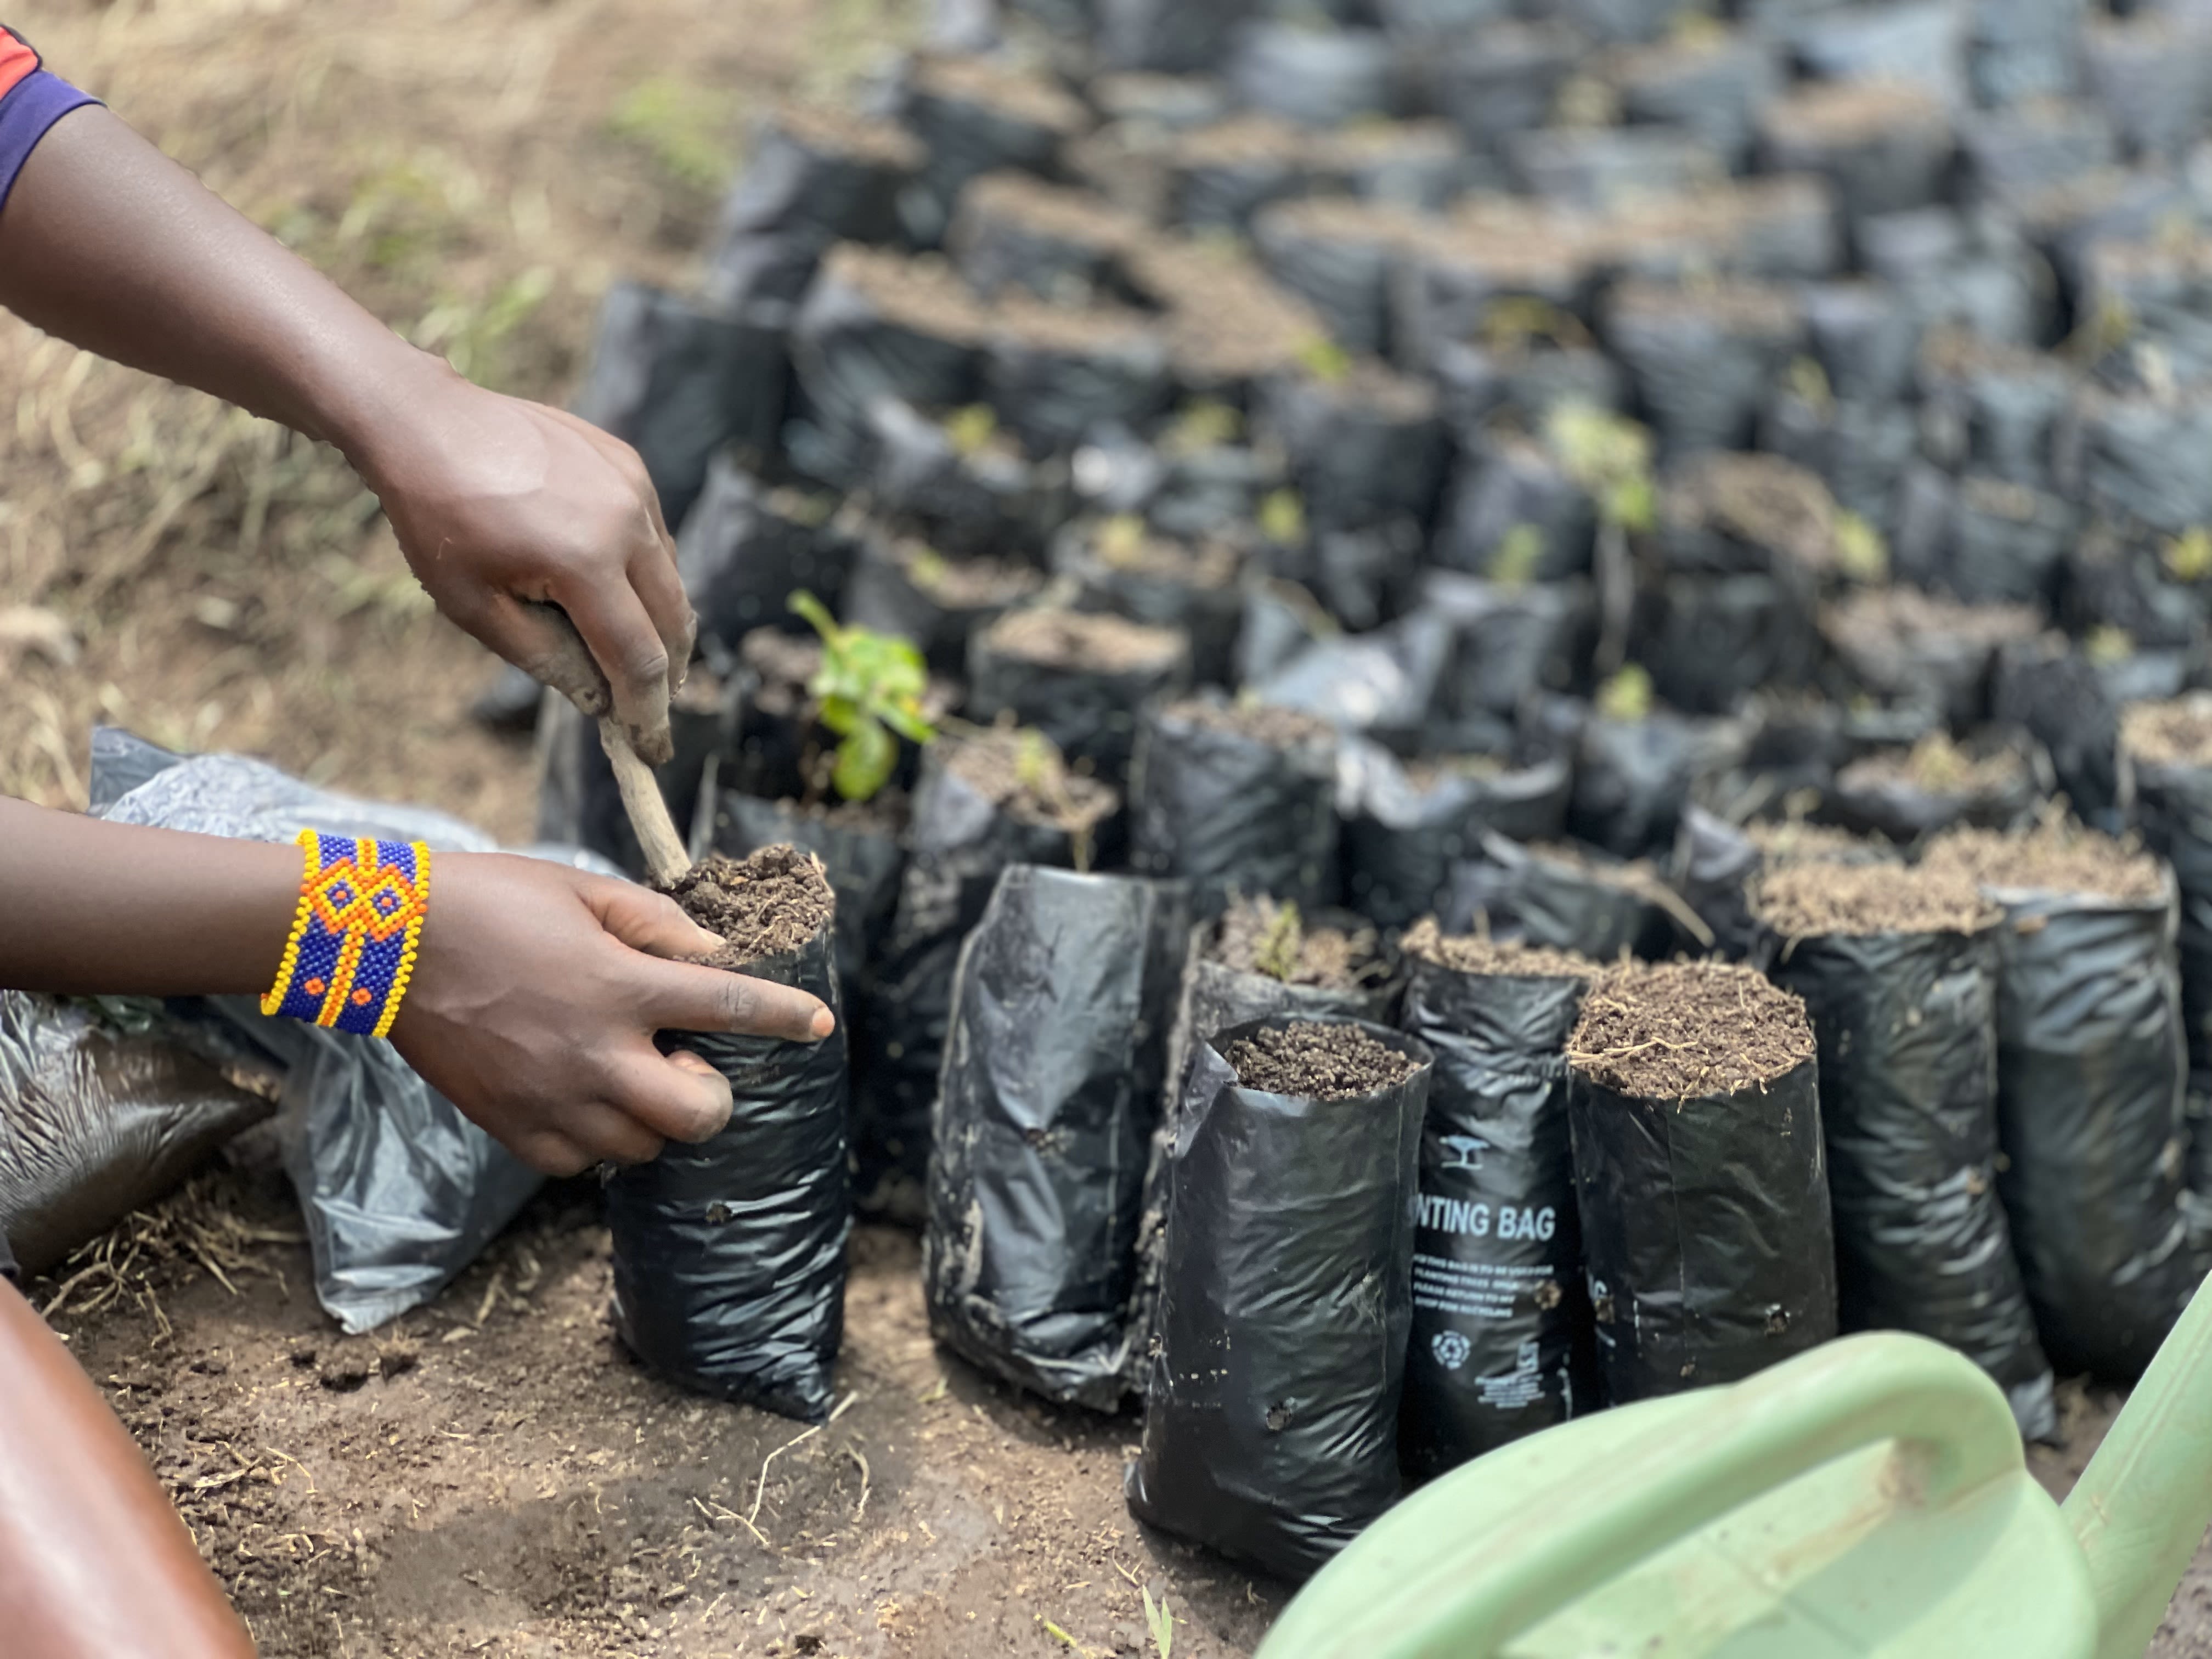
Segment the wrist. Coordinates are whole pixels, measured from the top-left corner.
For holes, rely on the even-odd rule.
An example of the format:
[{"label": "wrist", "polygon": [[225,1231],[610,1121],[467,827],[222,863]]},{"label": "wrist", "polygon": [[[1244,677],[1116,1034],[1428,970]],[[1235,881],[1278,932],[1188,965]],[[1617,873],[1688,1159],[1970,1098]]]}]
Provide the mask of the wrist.
[{"label": "wrist", "polygon": [[440,356],[416,348],[395,334],[387,334],[385,348],[349,362],[345,372],[328,378],[330,392],[316,411],[321,435],[338,448],[356,471],[380,497],[411,470],[406,450],[422,442],[426,411],[471,385]]}]

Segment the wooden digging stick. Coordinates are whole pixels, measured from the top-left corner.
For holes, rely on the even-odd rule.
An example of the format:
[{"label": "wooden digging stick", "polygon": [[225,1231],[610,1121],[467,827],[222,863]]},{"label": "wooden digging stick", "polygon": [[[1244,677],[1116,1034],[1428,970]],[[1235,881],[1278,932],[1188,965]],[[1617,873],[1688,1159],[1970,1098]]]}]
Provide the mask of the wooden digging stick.
[{"label": "wooden digging stick", "polygon": [[[651,769],[635,750],[617,720],[611,714],[598,718],[599,739],[613,771],[625,810],[646,860],[648,875],[657,886],[670,887],[689,872],[692,864]],[[556,660],[538,677],[575,701],[578,688],[604,685],[605,680],[572,621],[556,606],[544,605],[564,637]]]}]

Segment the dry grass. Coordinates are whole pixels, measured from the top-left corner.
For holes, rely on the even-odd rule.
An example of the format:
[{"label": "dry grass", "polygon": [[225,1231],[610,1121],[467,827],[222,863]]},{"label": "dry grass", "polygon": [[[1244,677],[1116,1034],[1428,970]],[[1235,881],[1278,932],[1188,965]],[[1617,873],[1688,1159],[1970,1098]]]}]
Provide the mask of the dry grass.
[{"label": "dry grass", "polygon": [[[63,0],[20,0],[9,14],[49,58],[406,335],[490,386],[557,402],[569,395],[599,294],[620,275],[685,283],[753,112],[787,92],[828,95],[908,27],[898,0],[155,0],[93,7]],[[440,805],[514,838],[530,828],[527,753],[474,729],[465,711],[495,665],[431,611],[365,492],[336,454],[215,402],[81,353],[0,314],[0,383],[15,390],[0,417],[0,791],[54,805],[82,805],[88,727],[112,720],[175,747],[236,749],[354,791]]]}]

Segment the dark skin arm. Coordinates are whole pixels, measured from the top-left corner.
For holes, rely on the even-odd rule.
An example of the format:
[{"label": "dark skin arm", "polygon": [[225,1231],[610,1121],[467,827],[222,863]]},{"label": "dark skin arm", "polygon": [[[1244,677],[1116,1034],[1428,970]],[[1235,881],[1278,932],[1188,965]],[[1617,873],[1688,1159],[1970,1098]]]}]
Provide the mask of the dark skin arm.
[{"label": "dark skin arm", "polygon": [[[415,974],[391,1036],[422,1077],[525,1160],[550,1173],[572,1174],[605,1158],[631,1163],[653,1157],[665,1139],[700,1141],[722,1127],[732,1107],[728,1083],[694,1054],[660,1054],[651,1038],[657,1029],[756,1032],[799,1041],[820,1040],[834,1027],[828,1008],[795,988],[668,958],[707,954],[720,943],[665,897],[621,881],[505,854],[434,854],[430,908]],[[269,989],[296,909],[302,859],[298,848],[103,823],[0,798],[0,986],[62,994],[258,994]]]},{"label": "dark skin arm", "polygon": [[[411,568],[448,617],[597,716],[612,704],[639,753],[653,763],[669,758],[668,696],[689,662],[695,628],[655,495],[633,449],[565,413],[473,386],[438,358],[413,348],[103,108],[85,106],[61,118],[33,151],[0,215],[0,303],[44,330],[115,360],[201,389],[337,446],[379,496]],[[535,608],[551,603],[567,611],[599,666],[597,675],[562,650],[559,622]]]}]

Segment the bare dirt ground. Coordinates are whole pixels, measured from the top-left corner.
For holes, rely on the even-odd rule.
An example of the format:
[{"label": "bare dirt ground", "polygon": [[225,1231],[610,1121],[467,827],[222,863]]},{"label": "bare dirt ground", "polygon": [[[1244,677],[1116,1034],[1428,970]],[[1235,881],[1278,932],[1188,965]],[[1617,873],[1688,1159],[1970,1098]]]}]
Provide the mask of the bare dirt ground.
[{"label": "bare dirt ground", "polygon": [[866,1228],[855,1238],[838,1413],[825,1430],[682,1393],[647,1376],[615,1343],[608,1322],[608,1239],[589,1183],[556,1186],[438,1303],[366,1338],[341,1338],[313,1302],[305,1248],[279,1240],[297,1224],[289,1192],[258,1131],[228,1168],[118,1230],[120,1279],[76,1264],[32,1289],[42,1306],[82,1273],[52,1319],[138,1437],[254,1632],[264,1659],[475,1654],[689,1659],[817,1654],[849,1659],[1151,1654],[1140,1589],[1172,1609],[1176,1659],[1246,1656],[1280,1604],[1281,1590],[1135,1526],[1121,1499],[1120,1474],[1138,1422],[1043,1409],[936,1352],[927,1334],[912,1236]]}]

